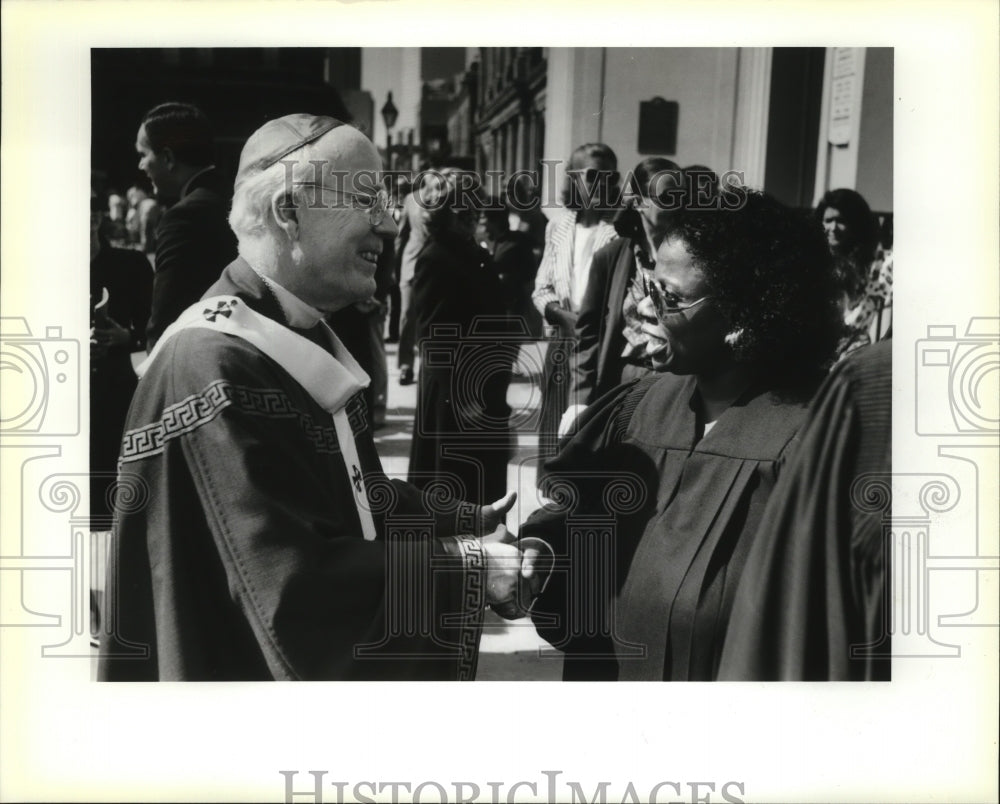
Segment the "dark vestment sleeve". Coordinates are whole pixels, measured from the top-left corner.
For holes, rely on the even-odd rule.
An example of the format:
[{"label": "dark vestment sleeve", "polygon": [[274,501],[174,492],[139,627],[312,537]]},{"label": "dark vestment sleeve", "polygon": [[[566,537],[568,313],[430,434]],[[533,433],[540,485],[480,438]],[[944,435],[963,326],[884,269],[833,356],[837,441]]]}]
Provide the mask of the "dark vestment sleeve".
[{"label": "dark vestment sleeve", "polygon": [[885,620],[888,564],[882,531],[882,511],[860,510],[860,484],[869,479],[887,490],[891,472],[891,341],[862,349],[836,366],[815,400],[796,455],[787,468],[770,501],[735,599],[722,657],[720,678],[735,680],[889,680],[890,673]]},{"label": "dark vestment sleeve", "polygon": [[418,492],[389,482],[381,471],[359,394],[348,408],[379,539],[365,541],[332,421],[278,365],[238,338],[188,329],[173,337],[140,385],[123,446],[120,472],[146,494],[143,505],[119,510],[109,571],[109,632],[102,641],[99,677],[108,680],[371,679],[472,678],[484,568],[477,544],[437,530],[436,521],[455,525],[458,506],[421,512]]},{"label": "dark vestment sleeve", "polygon": [[398,478],[392,478],[394,511],[401,516],[432,516],[433,526],[438,533],[452,533],[462,536],[484,536],[480,514],[480,508],[478,504],[446,495],[422,490],[413,484]]}]

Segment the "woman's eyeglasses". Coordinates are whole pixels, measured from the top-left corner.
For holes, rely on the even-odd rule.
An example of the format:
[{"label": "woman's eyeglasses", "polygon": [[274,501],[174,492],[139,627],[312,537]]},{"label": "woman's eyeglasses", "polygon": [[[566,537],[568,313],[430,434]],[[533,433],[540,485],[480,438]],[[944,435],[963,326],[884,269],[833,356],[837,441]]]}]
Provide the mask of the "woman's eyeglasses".
[{"label": "woman's eyeglasses", "polygon": [[648,280],[647,289],[657,314],[660,318],[686,311],[704,302],[713,298],[710,294],[693,301],[685,302],[676,294],[667,290],[656,280]]},{"label": "woman's eyeglasses", "polygon": [[350,204],[352,208],[362,210],[368,213],[369,222],[372,227],[377,227],[392,213],[394,206],[393,202],[386,189],[379,189],[375,195],[359,194],[339,189],[332,188],[316,183],[305,183],[297,186],[311,186],[352,199]]}]

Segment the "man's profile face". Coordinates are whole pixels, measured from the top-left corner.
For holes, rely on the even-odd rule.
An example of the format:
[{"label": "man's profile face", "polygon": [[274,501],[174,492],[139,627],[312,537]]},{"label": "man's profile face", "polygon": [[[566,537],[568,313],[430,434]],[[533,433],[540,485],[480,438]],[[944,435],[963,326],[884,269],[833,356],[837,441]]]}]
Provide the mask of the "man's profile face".
[{"label": "man's profile face", "polygon": [[327,133],[319,142],[314,159],[325,159],[321,174],[317,171],[316,180],[326,188],[303,187],[299,190],[297,242],[292,246],[297,268],[295,276],[284,278],[287,288],[307,303],[325,312],[332,312],[355,302],[366,300],[374,294],[376,265],[385,237],[394,237],[398,232],[391,214],[386,213],[378,224],[373,226],[362,198],[345,197],[336,190],[342,190],[371,198],[373,192],[374,178],[381,169],[380,159],[373,144],[357,130],[344,126]]},{"label": "man's profile face", "polygon": [[137,132],[136,151],[139,157],[138,167],[149,178],[153,185],[154,191],[159,198],[172,198],[179,194],[180,187],[175,187],[172,178],[172,172],[163,155],[154,151],[143,124]]}]

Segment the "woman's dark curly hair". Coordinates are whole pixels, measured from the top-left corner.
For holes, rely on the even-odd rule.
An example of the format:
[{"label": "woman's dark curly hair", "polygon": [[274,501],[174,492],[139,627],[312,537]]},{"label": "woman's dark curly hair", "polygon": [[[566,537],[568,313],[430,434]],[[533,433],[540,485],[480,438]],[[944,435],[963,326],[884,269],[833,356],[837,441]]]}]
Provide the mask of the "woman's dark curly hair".
[{"label": "woman's dark curly hair", "polygon": [[827,191],[816,207],[816,217],[821,223],[825,212],[829,208],[834,208],[840,213],[841,219],[850,233],[853,241],[852,251],[858,260],[867,264],[874,259],[879,239],[879,229],[877,221],[864,197],[852,189],[841,188]]},{"label": "woman's dark curly hair", "polygon": [[875,258],[879,242],[879,225],[868,204],[862,195],[851,189],[842,188],[827,191],[816,207],[816,219],[821,222],[827,208],[837,209],[851,239],[849,247],[844,253],[834,255],[835,271],[840,286],[853,298],[864,290],[870,266]]},{"label": "woman's dark curly hair", "polygon": [[768,195],[731,185],[724,191],[719,210],[683,210],[674,217],[668,236],[683,240],[696,265],[702,270],[715,305],[732,326],[728,339],[737,361],[756,363],[765,376],[778,386],[794,387],[823,374],[831,363],[842,328],[831,259],[821,227],[810,217],[787,207]]}]

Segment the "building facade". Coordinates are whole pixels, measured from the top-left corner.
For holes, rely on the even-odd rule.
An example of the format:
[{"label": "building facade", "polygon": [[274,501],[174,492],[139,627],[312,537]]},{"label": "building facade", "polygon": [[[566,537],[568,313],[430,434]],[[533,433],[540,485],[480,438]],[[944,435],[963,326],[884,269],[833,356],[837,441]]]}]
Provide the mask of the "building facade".
[{"label": "building facade", "polygon": [[[624,48],[472,47],[468,48],[379,49],[379,54],[364,53],[363,66],[377,61],[384,74],[391,62],[394,78],[381,81],[401,93],[399,129],[417,132],[408,163],[451,164],[510,176],[519,171],[538,171],[542,199],[547,209],[558,203],[565,161],[576,146],[588,142],[606,142],[617,154],[621,172],[629,171],[645,156],[665,156],[682,165],[704,165],[718,172],[737,171],[746,185],[766,190],[790,206],[811,207],[826,190],[841,187],[857,189],[878,212],[891,213],[893,205],[893,53],[891,48]],[[378,104],[385,88],[374,89],[364,82]],[[375,119],[376,143],[381,122]]]},{"label": "building facade", "polygon": [[545,147],[546,91],[548,80],[547,48],[479,48],[479,68],[476,72],[477,110],[472,126],[474,133],[476,164],[477,170],[499,172],[509,176],[518,171],[539,170]]},{"label": "building facade", "polygon": [[[893,58],[891,48],[829,48],[548,48],[544,159],[565,160],[577,144],[604,141],[617,153],[621,170],[628,170],[645,156],[666,156],[682,165],[703,164],[718,172],[740,171],[746,184],[766,190],[790,205],[809,208],[828,188],[849,187],[862,192],[876,211],[892,212],[893,112]],[[658,99],[676,103],[675,148],[657,153],[639,149],[641,104]],[[543,182],[562,182],[560,166],[543,175]]]}]

